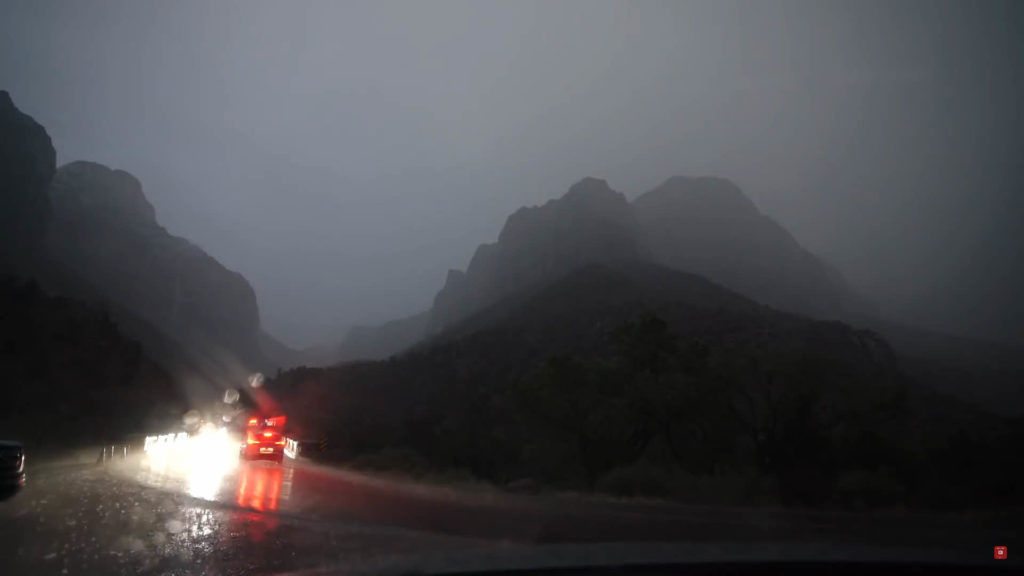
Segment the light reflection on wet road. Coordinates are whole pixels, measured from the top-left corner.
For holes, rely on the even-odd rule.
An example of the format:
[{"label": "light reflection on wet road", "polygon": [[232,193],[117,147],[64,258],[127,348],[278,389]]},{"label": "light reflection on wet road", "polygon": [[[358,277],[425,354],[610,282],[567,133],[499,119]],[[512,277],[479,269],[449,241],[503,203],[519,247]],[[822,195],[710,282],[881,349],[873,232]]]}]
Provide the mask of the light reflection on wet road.
[{"label": "light reflection on wet road", "polygon": [[286,510],[290,509],[287,504],[291,495],[296,462],[288,460],[280,464],[266,461],[240,462],[236,464],[229,458],[224,462],[211,463],[207,465],[181,468],[170,465],[167,461],[144,458],[137,463],[131,463],[114,471],[126,477],[133,477],[142,485],[188,494],[194,498],[227,504],[233,503],[241,507],[263,512],[277,511],[283,503]]},{"label": "light reflection on wet road", "polygon": [[495,490],[487,490],[468,494],[442,488],[378,479],[347,471],[286,459],[280,464],[267,461],[243,461],[230,456],[202,465],[183,464],[173,458],[141,458],[128,464],[111,466],[110,472],[123,479],[172,493],[183,494],[218,507],[234,507],[286,517],[330,523],[338,521],[450,534],[470,538],[488,538],[501,540],[532,541],[542,538],[545,507],[522,498],[516,499]]},{"label": "light reflection on wet road", "polygon": [[257,467],[253,466],[245,466],[238,475],[237,503],[240,507],[253,509],[259,511],[276,511],[280,500],[288,501],[290,495],[294,468],[290,466]]},{"label": "light reflection on wet road", "polygon": [[986,532],[958,517],[914,516],[905,513],[868,515],[666,505],[640,502],[618,502],[551,495],[534,497],[505,494],[493,489],[461,490],[392,481],[300,462],[241,462],[235,456],[184,467],[168,461],[138,459],[104,466],[84,465],[31,469],[27,488],[15,497],[0,504],[0,575],[86,574],[260,574],[327,566],[357,566],[365,562],[452,551],[512,549],[533,543],[604,541],[750,541],[776,538],[955,547],[991,552],[992,542],[1013,543],[1015,531]]},{"label": "light reflection on wet road", "polygon": [[302,509],[329,496],[323,495],[296,501],[291,498],[295,477],[317,477],[315,468],[304,472],[293,463],[241,462],[230,461],[223,466],[180,473],[135,461],[104,466],[82,465],[31,469],[29,483],[22,492],[0,504],[0,572],[3,576],[61,574],[259,574],[358,563],[374,559],[447,550],[471,549],[485,544],[478,540],[434,535],[349,521],[336,514],[301,514]]}]

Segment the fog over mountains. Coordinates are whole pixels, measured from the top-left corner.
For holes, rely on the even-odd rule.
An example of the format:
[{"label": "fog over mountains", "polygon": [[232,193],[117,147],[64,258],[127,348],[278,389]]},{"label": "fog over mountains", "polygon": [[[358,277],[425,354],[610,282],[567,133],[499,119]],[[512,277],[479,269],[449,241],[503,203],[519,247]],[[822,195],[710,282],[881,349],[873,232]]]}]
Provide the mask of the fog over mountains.
[{"label": "fog over mountains", "polygon": [[0,77],[21,108],[50,130],[61,165],[84,158],[137,176],[163,227],[195,244],[251,281],[266,329],[292,347],[335,344],[350,326],[382,323],[429,308],[449,269],[465,269],[477,246],[492,241],[509,213],[556,198],[585,175],[600,178],[632,201],[673,175],[727,177],[807,250],[840,271],[851,286],[891,317],[948,331],[1021,341],[1022,313],[1022,172],[1019,157],[1024,80],[1019,62],[1024,21],[1020,2],[690,2],[671,5],[593,2],[423,5],[253,3],[244,10],[217,4],[26,2],[8,8],[0,25]]},{"label": "fog over mountains", "polygon": [[451,270],[426,317],[420,315],[372,329],[364,327],[349,333],[340,348],[341,359],[384,357],[403,350],[417,340],[443,331],[469,316],[507,298],[527,293],[585,266],[656,263],[681,271],[699,274],[730,289],[778,309],[817,318],[852,319],[875,315],[875,310],[852,291],[838,271],[799,245],[785,229],[761,212],[734,183],[720,178],[675,176],[630,203],[622,193],[612,190],[604,179],[584,178],[572,186],[563,196],[540,205],[521,208],[509,216],[495,242],[480,244],[465,270]]}]

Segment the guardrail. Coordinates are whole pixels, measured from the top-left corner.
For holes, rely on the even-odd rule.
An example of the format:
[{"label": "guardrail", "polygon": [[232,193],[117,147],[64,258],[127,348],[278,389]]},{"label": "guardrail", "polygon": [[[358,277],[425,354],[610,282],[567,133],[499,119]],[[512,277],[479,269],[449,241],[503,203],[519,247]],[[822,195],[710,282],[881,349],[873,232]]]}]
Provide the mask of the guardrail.
[{"label": "guardrail", "polygon": [[97,463],[105,463],[114,460],[126,460],[131,446],[128,444],[116,444],[103,446],[97,459]]},{"label": "guardrail", "polygon": [[284,455],[292,459],[297,459],[300,452],[300,446],[299,442],[294,439],[286,437],[285,442]]}]

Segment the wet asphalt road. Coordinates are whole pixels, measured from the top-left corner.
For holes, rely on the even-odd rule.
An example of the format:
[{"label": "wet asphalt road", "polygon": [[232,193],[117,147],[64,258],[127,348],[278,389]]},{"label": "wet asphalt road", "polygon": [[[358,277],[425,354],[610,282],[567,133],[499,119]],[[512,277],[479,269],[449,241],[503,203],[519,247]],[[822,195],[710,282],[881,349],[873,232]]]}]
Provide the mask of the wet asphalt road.
[{"label": "wet asphalt road", "polygon": [[1017,532],[1012,522],[1002,521],[996,526],[960,515],[928,516],[898,513],[872,515],[715,508],[594,499],[568,495],[516,496],[487,487],[455,489],[390,480],[301,462],[228,462],[180,471],[132,459],[105,465],[83,464],[50,465],[31,469],[27,488],[0,504],[0,574],[261,574],[328,566],[357,566],[384,558],[413,557],[441,552],[502,550],[564,542],[715,541],[770,541],[776,539],[902,545],[961,550],[968,554],[991,554],[993,544],[1016,546]]},{"label": "wet asphalt road", "polygon": [[30,469],[26,489],[0,503],[0,575],[87,574],[262,574],[316,567],[357,565],[376,558],[429,553],[439,550],[468,550],[501,544],[477,539],[430,534],[386,525],[372,525],[310,507],[322,498],[292,497],[295,490],[313,492],[304,483],[309,470],[290,462],[284,465],[260,462],[240,463],[218,478],[155,471],[133,461],[103,465],[69,464]]}]

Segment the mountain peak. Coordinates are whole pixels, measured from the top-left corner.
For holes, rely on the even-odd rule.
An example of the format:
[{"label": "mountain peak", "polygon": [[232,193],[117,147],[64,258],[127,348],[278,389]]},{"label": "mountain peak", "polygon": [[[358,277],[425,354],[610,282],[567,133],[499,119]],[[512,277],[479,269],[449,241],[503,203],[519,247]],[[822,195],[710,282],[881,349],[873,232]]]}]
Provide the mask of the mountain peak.
[{"label": "mountain peak", "polygon": [[638,222],[644,231],[647,244],[656,261],[673,268],[700,274],[761,302],[781,309],[821,317],[834,317],[853,301],[841,277],[803,247],[779,224],[759,211],[753,202],[732,182],[724,178],[675,176],[634,200],[633,205]]},{"label": "mountain peak", "polygon": [[599,212],[607,214],[616,213],[629,213],[628,200],[625,195],[612,189],[605,180],[590,177],[586,177],[571,186],[567,192],[557,201],[564,212]]},{"label": "mountain peak", "polygon": [[496,243],[479,245],[464,275],[449,275],[445,285],[435,298],[429,332],[434,332],[506,296],[559,277],[584,264],[618,262],[640,258],[640,250],[635,221],[628,201],[624,195],[611,189],[605,180],[594,178],[584,178],[572,186],[562,197],[539,206],[523,207],[510,215],[500,233]]},{"label": "mountain peak", "polygon": [[735,183],[728,179],[717,177],[689,177],[676,175],[669,178],[656,188],[642,195],[635,203],[641,205],[648,202],[676,204],[687,209],[698,209],[703,213],[735,217],[758,217],[760,213],[756,206]]},{"label": "mountain peak", "polygon": [[102,164],[85,161],[75,161],[60,167],[52,182],[50,192],[56,206],[72,207],[76,210],[98,217],[117,220],[127,224],[146,226],[156,226],[155,209],[145,196],[140,182],[134,175],[122,170],[112,169]]},{"label": "mountain peak", "polygon": [[606,180],[592,177],[585,177],[570,187],[567,193],[563,195],[563,199],[589,197],[587,196],[612,195],[619,194],[610,188]]}]

